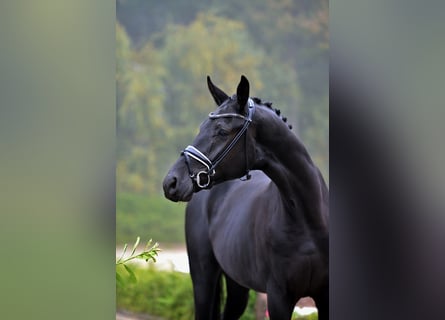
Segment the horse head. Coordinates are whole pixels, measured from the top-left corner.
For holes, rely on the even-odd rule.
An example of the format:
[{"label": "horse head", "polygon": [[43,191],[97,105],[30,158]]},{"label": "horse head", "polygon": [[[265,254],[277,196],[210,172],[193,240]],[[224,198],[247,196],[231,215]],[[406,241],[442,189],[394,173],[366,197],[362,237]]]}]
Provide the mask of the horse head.
[{"label": "horse head", "polygon": [[199,133],[194,139],[192,143],[183,150],[180,157],[170,169],[164,180],[163,185],[165,196],[172,201],[189,201],[194,193],[204,189],[209,189],[214,185],[229,180],[244,177],[249,178],[249,172],[255,160],[255,124],[253,117],[256,107],[255,103],[249,96],[249,83],[246,77],[242,76],[237,88],[236,94],[230,97],[212,83],[211,78],[207,77],[208,88],[215,102],[218,106],[215,112],[210,113],[207,119],[201,124]]}]

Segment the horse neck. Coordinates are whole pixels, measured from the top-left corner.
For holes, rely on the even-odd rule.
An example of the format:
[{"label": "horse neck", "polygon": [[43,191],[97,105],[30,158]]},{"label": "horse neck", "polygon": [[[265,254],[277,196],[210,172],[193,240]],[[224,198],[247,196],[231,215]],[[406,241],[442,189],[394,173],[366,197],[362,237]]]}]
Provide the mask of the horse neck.
[{"label": "horse neck", "polygon": [[297,221],[301,221],[301,213],[306,224],[313,230],[327,230],[327,203],[326,186],[318,168],[316,167],[303,144],[282,121],[277,116],[271,121],[270,117],[262,128],[264,128],[264,134],[257,133],[257,139],[260,154],[259,167],[277,186],[280,191],[287,213]]}]

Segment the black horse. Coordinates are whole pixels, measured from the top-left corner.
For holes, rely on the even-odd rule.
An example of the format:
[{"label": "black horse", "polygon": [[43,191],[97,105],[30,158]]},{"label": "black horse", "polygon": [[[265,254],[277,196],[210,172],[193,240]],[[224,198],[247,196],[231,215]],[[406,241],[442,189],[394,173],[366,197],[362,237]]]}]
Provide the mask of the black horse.
[{"label": "black horse", "polygon": [[291,319],[293,308],[300,297],[310,296],[315,300],[320,319],[329,319],[329,286],[328,269],[329,251],[328,228],[328,190],[319,169],[315,166],[302,142],[289,128],[277,110],[273,110],[270,103],[263,103],[257,98],[249,98],[249,81],[242,75],[236,94],[230,97],[217,87],[207,78],[209,89],[218,107],[201,125],[200,131],[192,145],[187,147],[165,177],[163,185],[166,198],[175,201],[189,201],[186,212],[186,240],[194,291],[195,319],[219,319],[219,306],[222,274],[226,278],[227,297],[222,319],[238,319],[244,311],[247,304],[249,289],[267,293],[268,310],[272,320]]}]

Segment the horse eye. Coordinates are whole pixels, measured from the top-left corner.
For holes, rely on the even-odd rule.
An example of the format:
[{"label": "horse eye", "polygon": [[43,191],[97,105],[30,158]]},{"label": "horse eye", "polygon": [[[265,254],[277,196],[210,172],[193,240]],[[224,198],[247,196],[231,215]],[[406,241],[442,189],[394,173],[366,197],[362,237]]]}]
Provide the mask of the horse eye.
[{"label": "horse eye", "polygon": [[217,133],[219,136],[223,136],[224,137],[229,135],[229,132],[223,129],[219,129]]}]

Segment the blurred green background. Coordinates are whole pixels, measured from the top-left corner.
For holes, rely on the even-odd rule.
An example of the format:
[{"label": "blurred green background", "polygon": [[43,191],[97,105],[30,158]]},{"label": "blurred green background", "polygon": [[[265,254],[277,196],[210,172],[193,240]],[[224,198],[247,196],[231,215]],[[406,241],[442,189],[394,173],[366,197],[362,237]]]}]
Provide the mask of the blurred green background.
[{"label": "blurred green background", "polygon": [[0,319],[112,319],[115,315],[115,273],[114,269],[115,251],[115,84],[115,2],[73,1],[24,1],[0,2],[0,201],[0,250],[2,279],[0,286]]},{"label": "blurred green background", "polygon": [[116,236],[118,245],[133,241],[137,236],[152,238],[162,244],[184,243],[183,232],[184,205],[171,203],[163,197],[162,181],[168,169],[178,157],[181,150],[192,141],[202,121],[215,106],[207,88],[206,76],[210,75],[215,83],[230,95],[234,93],[241,74],[245,74],[251,83],[251,95],[273,103],[293,126],[294,132],[302,138],[314,160],[328,179],[328,59],[329,55],[328,4],[326,0],[307,1],[271,0],[249,1],[208,1],[192,2],[176,1],[118,0],[116,8],[116,114],[117,160],[116,165],[117,219]]}]

